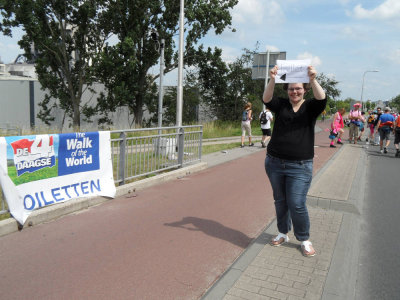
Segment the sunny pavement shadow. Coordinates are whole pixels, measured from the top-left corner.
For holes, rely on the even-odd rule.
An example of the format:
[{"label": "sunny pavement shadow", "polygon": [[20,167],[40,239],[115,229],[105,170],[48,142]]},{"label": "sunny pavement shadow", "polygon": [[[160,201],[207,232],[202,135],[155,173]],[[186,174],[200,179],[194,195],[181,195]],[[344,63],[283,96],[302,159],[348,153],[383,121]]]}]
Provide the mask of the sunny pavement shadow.
[{"label": "sunny pavement shadow", "polygon": [[248,247],[251,242],[252,242],[253,238],[249,237],[243,233],[239,231],[225,226],[218,222],[212,220],[199,218],[195,217],[185,217],[180,221],[170,223],[166,223],[163,225],[173,227],[182,228],[191,231],[201,231],[206,234],[213,237],[230,242],[231,243],[244,249]]}]

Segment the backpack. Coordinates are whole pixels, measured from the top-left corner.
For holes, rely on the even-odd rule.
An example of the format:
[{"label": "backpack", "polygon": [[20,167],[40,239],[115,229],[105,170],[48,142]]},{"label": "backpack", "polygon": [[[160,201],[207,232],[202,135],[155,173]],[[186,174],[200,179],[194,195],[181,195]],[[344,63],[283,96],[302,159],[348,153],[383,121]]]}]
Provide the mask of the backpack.
[{"label": "backpack", "polygon": [[265,111],[263,111],[260,117],[260,123],[263,125],[268,123],[267,114]]},{"label": "backpack", "polygon": [[242,114],[242,121],[247,121],[248,119],[248,111],[246,110],[244,110]]},{"label": "backpack", "polygon": [[373,114],[371,114],[368,119],[367,122],[369,124],[375,123],[374,122],[374,120],[375,118]]}]

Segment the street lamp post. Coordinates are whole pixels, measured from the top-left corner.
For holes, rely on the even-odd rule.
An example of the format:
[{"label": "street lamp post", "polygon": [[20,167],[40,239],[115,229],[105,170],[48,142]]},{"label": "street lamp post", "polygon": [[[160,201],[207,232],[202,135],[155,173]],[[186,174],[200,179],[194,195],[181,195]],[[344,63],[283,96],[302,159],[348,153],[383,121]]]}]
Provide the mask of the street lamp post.
[{"label": "street lamp post", "polygon": [[184,0],[180,0],[180,7],[179,30],[179,44],[178,67],[178,77],[177,96],[176,119],[176,126],[178,127],[182,126],[182,122],[183,96],[183,62],[184,40]]},{"label": "street lamp post", "polygon": [[363,95],[364,85],[365,77],[366,73],[371,72],[379,72],[379,70],[368,70],[364,72],[363,76],[362,87],[360,101],[361,101],[362,109],[361,108],[362,112],[364,108],[363,99]]}]

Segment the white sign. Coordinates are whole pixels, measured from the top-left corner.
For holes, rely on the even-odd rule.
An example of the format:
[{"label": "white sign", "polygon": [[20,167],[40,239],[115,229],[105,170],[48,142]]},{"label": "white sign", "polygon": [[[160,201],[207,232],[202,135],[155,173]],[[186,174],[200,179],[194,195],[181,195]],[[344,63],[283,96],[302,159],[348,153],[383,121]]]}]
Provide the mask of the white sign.
[{"label": "white sign", "polygon": [[286,52],[268,52],[264,53],[260,53],[254,54],[253,58],[252,73],[252,79],[261,79],[265,80],[266,78],[267,73],[269,77],[269,70],[276,65],[278,59],[279,60],[285,60],[286,58]]},{"label": "white sign", "polygon": [[103,196],[114,197],[116,192],[114,183],[111,156],[110,131],[98,132],[76,133],[23,136],[0,137],[0,182],[11,214],[20,224],[24,224],[31,212],[39,208],[82,197],[87,197],[99,195]]},{"label": "white sign", "polygon": [[274,81],[277,83],[309,83],[308,68],[311,64],[311,60],[307,59],[308,60],[277,60],[278,71]]}]

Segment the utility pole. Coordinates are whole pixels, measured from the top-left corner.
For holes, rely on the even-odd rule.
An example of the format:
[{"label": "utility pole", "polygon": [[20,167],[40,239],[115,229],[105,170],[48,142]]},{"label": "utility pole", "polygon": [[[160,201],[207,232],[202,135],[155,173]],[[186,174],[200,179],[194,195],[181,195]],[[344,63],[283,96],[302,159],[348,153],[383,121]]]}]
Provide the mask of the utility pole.
[{"label": "utility pole", "polygon": [[178,78],[177,95],[176,118],[176,126],[178,127],[182,126],[182,122],[183,94],[183,62],[184,40],[184,0],[180,0],[180,8],[179,31],[179,50],[178,73]]},{"label": "utility pole", "polygon": [[363,75],[362,86],[360,101],[361,103],[361,110],[363,111],[364,109],[363,98],[364,82],[366,73],[371,72],[379,72],[379,70],[368,70],[366,71],[365,71]]}]

